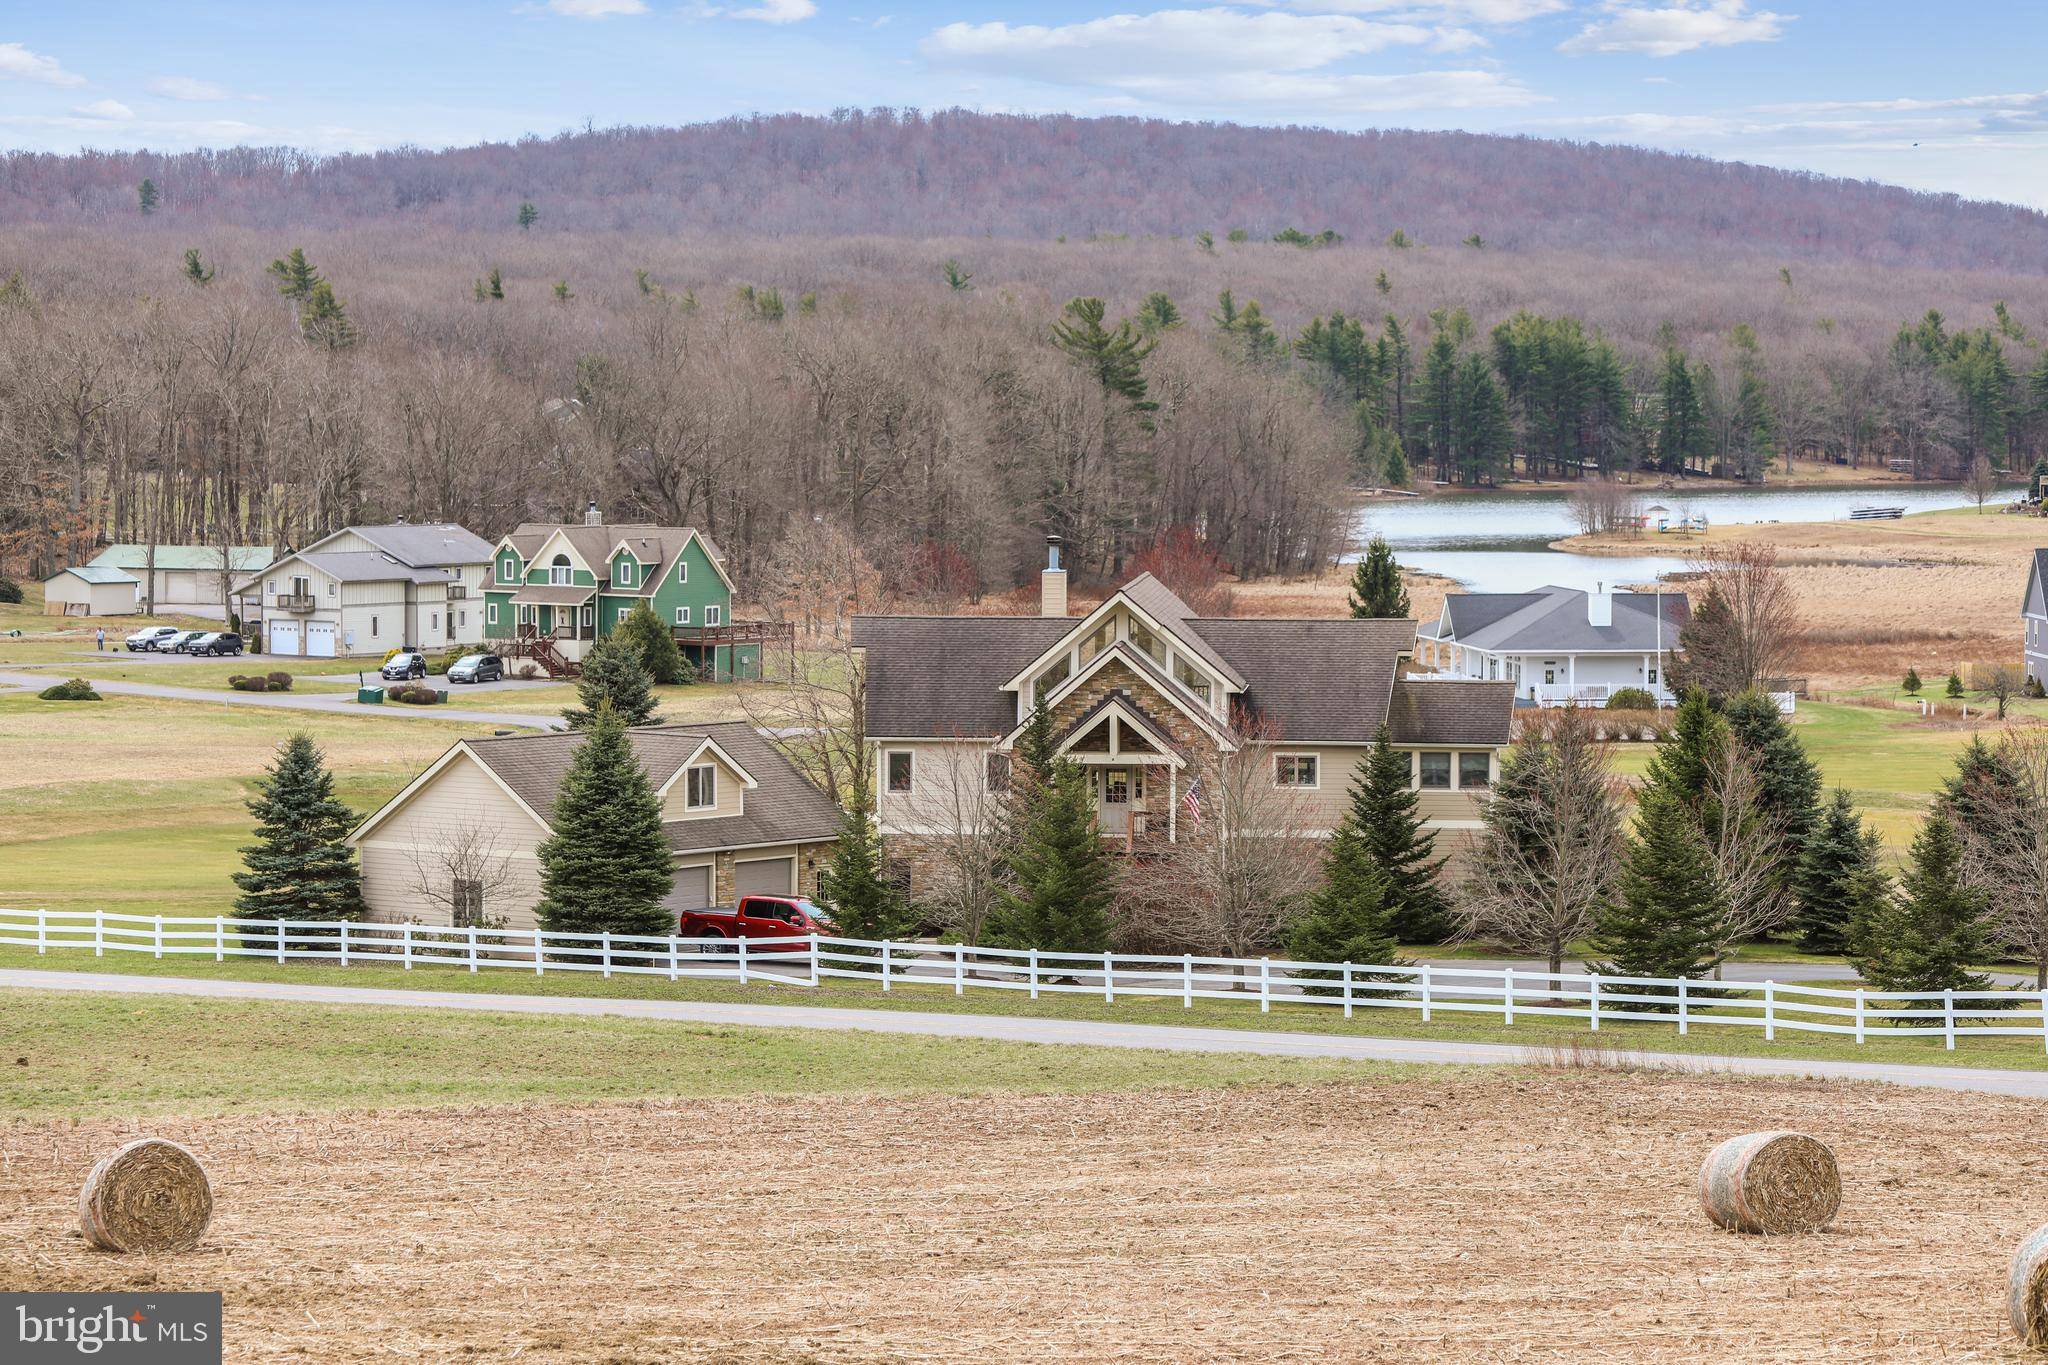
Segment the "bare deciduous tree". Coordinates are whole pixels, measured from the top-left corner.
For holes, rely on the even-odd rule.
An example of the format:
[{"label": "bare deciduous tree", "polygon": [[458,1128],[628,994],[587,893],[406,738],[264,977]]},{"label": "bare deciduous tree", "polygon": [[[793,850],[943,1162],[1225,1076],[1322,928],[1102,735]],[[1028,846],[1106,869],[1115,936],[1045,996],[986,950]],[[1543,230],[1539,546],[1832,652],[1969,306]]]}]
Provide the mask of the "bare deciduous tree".
[{"label": "bare deciduous tree", "polygon": [[429,845],[416,841],[408,848],[410,890],[422,901],[445,910],[452,925],[482,924],[491,904],[516,885],[519,879],[511,854],[500,848],[495,830],[483,823],[470,822],[455,827],[437,842]]},{"label": "bare deciduous tree", "polygon": [[1966,477],[1966,486],[1973,498],[1980,514],[1987,500],[1998,490],[1998,476],[1987,456],[1979,454],[1970,464]]},{"label": "bare deciduous tree", "polygon": [[1796,908],[1785,888],[1782,866],[1784,842],[1782,815],[1764,806],[1755,759],[1739,745],[1725,738],[1712,757],[1698,808],[1703,812],[1702,835],[1710,859],[1724,916],[1715,944],[1716,980],[1724,962],[1738,944],[1781,927]]},{"label": "bare deciduous tree", "polygon": [[905,813],[904,823],[915,827],[928,853],[929,881],[912,888],[916,903],[924,916],[957,932],[966,944],[980,944],[990,912],[995,907],[1016,825],[1012,818],[1008,755],[988,752],[983,741],[970,741],[929,750],[910,793],[892,798]]},{"label": "bare deciduous tree", "polygon": [[2048,988],[2048,735],[2007,731],[1997,747],[1998,762],[1975,773],[1965,794],[1969,818],[1955,821],[1963,842],[1962,876],[1965,882],[1983,894],[1987,907],[1985,926],[1991,939],[2035,966],[2037,988]]},{"label": "bare deciduous tree", "polygon": [[1707,595],[1717,595],[1727,609],[1726,625],[1713,646],[1726,657],[1697,663],[1712,670],[1734,692],[1765,685],[1787,673],[1803,641],[1804,625],[1791,583],[1779,565],[1776,547],[1757,542],[1737,541],[1689,564]]},{"label": "bare deciduous tree", "polygon": [[1625,844],[1616,781],[1610,770],[1607,746],[1598,739],[1591,714],[1569,706],[1530,718],[1483,813],[1484,827],[1469,853],[1462,897],[1460,939],[1497,942],[1514,951],[1544,956],[1552,973],[1561,972],[1568,945],[1592,931],[1595,918],[1615,888]]},{"label": "bare deciduous tree", "polygon": [[847,636],[796,653],[783,669],[755,685],[742,688],[737,699],[747,720],[768,735],[800,771],[842,808],[872,807],[871,757],[866,750],[865,668]]}]

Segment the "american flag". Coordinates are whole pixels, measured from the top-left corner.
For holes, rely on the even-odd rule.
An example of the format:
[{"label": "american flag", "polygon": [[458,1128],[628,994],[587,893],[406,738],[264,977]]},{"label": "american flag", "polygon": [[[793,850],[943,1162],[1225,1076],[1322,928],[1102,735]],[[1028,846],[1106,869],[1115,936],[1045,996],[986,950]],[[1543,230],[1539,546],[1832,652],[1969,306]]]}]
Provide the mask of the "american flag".
[{"label": "american flag", "polygon": [[1200,777],[1192,781],[1181,801],[1193,828],[1199,829],[1202,817],[1202,805],[1200,787]]}]

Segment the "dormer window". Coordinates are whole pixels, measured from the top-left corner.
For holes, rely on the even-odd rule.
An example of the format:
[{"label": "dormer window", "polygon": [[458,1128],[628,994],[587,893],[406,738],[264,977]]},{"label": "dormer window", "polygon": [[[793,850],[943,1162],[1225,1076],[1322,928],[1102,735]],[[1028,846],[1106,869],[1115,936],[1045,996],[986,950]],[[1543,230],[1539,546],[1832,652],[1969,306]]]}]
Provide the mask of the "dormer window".
[{"label": "dormer window", "polygon": [[1047,694],[1067,679],[1071,672],[1071,660],[1063,656],[1052,664],[1033,681],[1032,694],[1034,704],[1043,702]]},{"label": "dormer window", "polygon": [[1116,626],[1115,617],[1105,620],[1097,629],[1084,639],[1080,647],[1081,660],[1084,664],[1092,660],[1110,647],[1116,639]]},{"label": "dormer window", "polygon": [[617,582],[619,586],[632,586],[634,582],[634,574],[635,564],[631,559],[622,557],[617,564]]},{"label": "dormer window", "polygon": [[708,764],[690,767],[686,773],[685,809],[690,810],[707,810],[716,807],[717,799],[715,766]]},{"label": "dormer window", "polygon": [[555,586],[570,586],[572,582],[572,569],[570,560],[563,554],[556,554],[549,565],[549,583]]},{"label": "dormer window", "polygon": [[1127,637],[1131,644],[1159,664],[1165,664],[1166,652],[1163,642],[1152,632],[1138,621],[1134,619],[1128,622]]}]

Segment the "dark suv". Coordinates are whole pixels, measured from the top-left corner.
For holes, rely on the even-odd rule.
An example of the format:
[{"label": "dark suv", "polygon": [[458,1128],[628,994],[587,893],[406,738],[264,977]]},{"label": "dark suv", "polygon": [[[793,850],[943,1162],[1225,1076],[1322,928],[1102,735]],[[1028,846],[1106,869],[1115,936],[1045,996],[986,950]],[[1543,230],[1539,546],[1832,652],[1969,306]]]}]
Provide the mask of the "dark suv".
[{"label": "dark suv", "polygon": [[243,654],[243,641],[238,632],[218,632],[203,636],[187,645],[185,652],[196,655],[227,656]]}]

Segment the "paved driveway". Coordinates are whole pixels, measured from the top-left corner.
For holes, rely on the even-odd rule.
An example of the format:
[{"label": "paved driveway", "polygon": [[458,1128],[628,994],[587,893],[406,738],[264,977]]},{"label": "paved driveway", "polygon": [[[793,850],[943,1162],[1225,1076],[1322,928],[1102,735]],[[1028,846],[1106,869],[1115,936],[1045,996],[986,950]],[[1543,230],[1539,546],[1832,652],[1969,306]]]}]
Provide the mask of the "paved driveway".
[{"label": "paved driveway", "polygon": [[[487,724],[508,728],[559,730],[567,728],[559,715],[498,712],[460,708],[453,704],[419,707],[391,703],[373,709],[354,702],[352,690],[315,693],[247,693],[226,689],[201,689],[130,681],[94,680],[94,687],[103,694],[128,695],[219,704],[265,707],[290,711],[309,711],[356,715],[406,716]],[[39,689],[48,686],[54,675],[0,671],[0,686]]]},{"label": "paved driveway", "polygon": [[[1542,1064],[1554,1058],[1549,1049],[1508,1045],[974,1015],[959,1015],[783,1005],[512,995],[15,969],[0,969],[0,988],[178,996],[566,1016],[607,1016],[729,1026],[804,1028],[1139,1049],[1470,1065]],[[1623,1055],[1630,1065],[1762,1076],[1859,1080],[2048,1099],[2048,1073],[1859,1062],[1630,1052]]]}]

